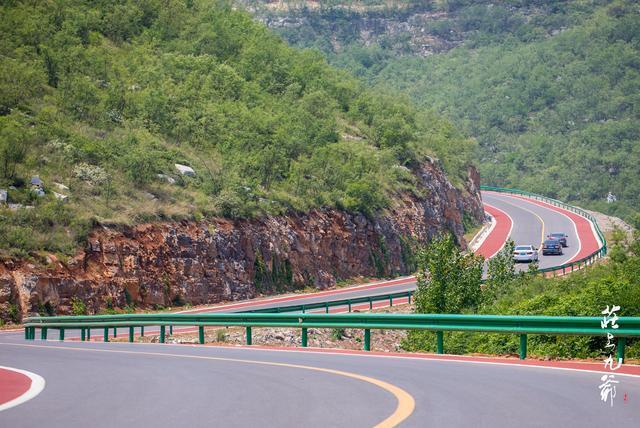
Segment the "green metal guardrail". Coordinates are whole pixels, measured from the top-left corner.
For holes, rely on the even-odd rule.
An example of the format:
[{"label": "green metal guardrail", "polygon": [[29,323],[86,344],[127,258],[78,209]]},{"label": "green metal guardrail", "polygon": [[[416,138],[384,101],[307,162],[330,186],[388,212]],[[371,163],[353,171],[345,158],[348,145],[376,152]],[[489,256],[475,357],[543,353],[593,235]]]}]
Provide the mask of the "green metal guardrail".
[{"label": "green metal guardrail", "polygon": [[[577,261],[547,268],[539,269],[537,273],[542,273],[551,272],[555,273],[560,271],[564,274],[588,265],[592,264],[595,259],[606,254],[606,241],[595,219],[592,215],[581,209],[564,203],[557,200],[533,193],[519,190],[485,186],[481,186],[481,190],[486,190],[521,195],[544,201],[571,211],[584,217],[593,223],[597,234],[603,244],[601,248],[590,255]],[[369,303],[369,309],[373,309],[373,303],[380,301],[389,301],[389,306],[393,306],[393,299],[402,298],[407,298],[410,303],[415,290],[411,291],[392,293],[349,299],[345,299],[308,304],[293,305],[244,311],[242,313],[268,313],[305,312],[318,309],[324,309],[327,314],[331,307],[347,306],[350,313],[352,305],[364,303]]]},{"label": "green metal guardrail", "polygon": [[591,254],[573,262],[541,269],[538,270],[539,273],[544,273],[551,272],[555,274],[561,270],[564,275],[567,271],[571,272],[577,269],[591,265],[597,259],[605,256],[607,252],[607,243],[604,235],[594,217],[583,209],[570,205],[558,200],[534,193],[515,189],[504,188],[488,186],[480,186],[481,190],[525,196],[533,199],[540,200],[575,213],[584,217],[592,223],[599,239],[602,243],[602,246]]},{"label": "green metal guardrail", "polygon": [[407,298],[409,304],[416,290],[409,290],[400,292],[352,298],[305,304],[283,306],[242,311],[239,313],[277,313],[298,312],[305,313],[312,310],[324,309],[325,313],[329,313],[330,308],[348,306],[348,312],[352,312],[352,306],[357,304],[368,303],[370,311],[373,307],[373,303],[381,301],[389,301],[389,306],[393,306],[394,299]]},{"label": "green metal guardrail", "polygon": [[362,313],[342,314],[288,314],[209,313],[205,314],[131,314],[100,316],[79,316],[35,317],[27,318],[25,324],[25,339],[34,341],[37,327],[41,330],[41,338],[46,340],[49,329],[58,329],[60,340],[64,340],[65,330],[80,330],[82,341],[90,337],[90,329],[103,329],[105,343],[109,340],[109,328],[129,328],[129,341],[134,341],[134,329],[149,326],[160,326],[159,342],[165,343],[167,326],[198,326],[200,344],[204,342],[204,326],[244,326],[246,330],[246,344],[252,345],[252,327],[285,327],[301,329],[301,345],[306,348],[308,341],[308,328],[352,328],[364,330],[364,349],[369,351],[371,347],[371,329],[423,330],[436,332],[438,353],[444,353],[444,331],[488,332],[518,334],[520,338],[520,359],[527,358],[527,334],[604,336],[609,332],[617,338],[618,358],[624,359],[626,337],[640,337],[640,317],[621,317],[617,319],[618,329],[601,328],[602,317],[505,316],[489,315],[417,314],[366,314]]}]

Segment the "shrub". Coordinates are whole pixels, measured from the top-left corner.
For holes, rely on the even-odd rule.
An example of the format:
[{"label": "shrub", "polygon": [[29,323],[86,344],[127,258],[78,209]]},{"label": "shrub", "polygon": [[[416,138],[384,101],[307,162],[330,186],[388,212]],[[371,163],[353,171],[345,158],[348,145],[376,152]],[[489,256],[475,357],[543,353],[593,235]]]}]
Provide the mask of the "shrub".
[{"label": "shrub", "polygon": [[331,331],[331,337],[333,340],[340,341],[345,337],[346,330],[343,328],[333,328]]},{"label": "shrub", "polygon": [[85,302],[81,300],[81,299],[77,297],[73,297],[71,300],[71,304],[72,308],[71,309],[72,315],[85,315],[87,314],[87,310]]}]

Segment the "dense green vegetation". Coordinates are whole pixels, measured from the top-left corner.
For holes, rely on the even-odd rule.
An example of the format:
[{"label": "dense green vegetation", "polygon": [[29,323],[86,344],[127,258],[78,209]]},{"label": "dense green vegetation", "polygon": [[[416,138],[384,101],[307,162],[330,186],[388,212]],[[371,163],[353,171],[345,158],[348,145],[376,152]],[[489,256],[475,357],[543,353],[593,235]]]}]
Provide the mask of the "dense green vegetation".
[{"label": "dense green vegetation", "polygon": [[[440,156],[455,182],[459,182],[472,151],[471,143],[436,115],[421,113],[403,98],[365,89],[352,77],[327,65],[319,52],[294,50],[244,12],[235,11],[224,1],[173,0],[113,1],[54,0],[38,1],[3,1],[0,15],[0,189],[9,189],[9,203],[35,207],[31,209],[0,209],[0,249],[22,255],[41,250],[70,254],[95,220],[105,223],[128,223],[156,219],[201,218],[214,215],[241,217],[326,206],[372,214],[388,206],[395,191],[414,189],[411,167],[428,155]],[[28,184],[35,174],[44,180],[45,196],[37,197]],[[188,165],[196,171],[195,177],[177,174],[174,163]],[[52,191],[70,196],[67,202],[58,201]]]},{"label": "dense green vegetation", "polygon": [[[447,257],[433,257],[431,250],[421,252],[419,257],[418,294],[416,298],[416,311],[423,313],[466,313],[520,315],[579,316],[598,316],[607,305],[621,306],[618,316],[640,316],[640,233],[637,228],[633,239],[626,239],[622,233],[615,233],[610,261],[567,276],[551,279],[524,273],[514,277],[507,274],[514,271],[510,248],[502,252],[502,256],[492,260],[494,267],[490,270],[487,285],[480,290],[479,280],[450,282],[466,285],[448,293],[434,293],[432,283],[447,283],[444,279],[454,277],[471,278],[475,268],[471,265],[452,264],[450,260],[461,260],[464,256],[455,254],[456,248],[439,253],[451,254]],[[560,358],[597,358],[605,353],[606,337],[571,337],[536,335],[529,335],[528,351],[532,356]],[[446,353],[457,353],[517,354],[519,345],[517,335],[451,332],[445,334]],[[402,346],[408,350],[436,351],[435,333],[411,332]],[[627,354],[628,358],[640,358],[640,340],[631,340]],[[434,248],[446,247],[447,239],[434,242]],[[640,227],[640,216],[634,222]],[[437,303],[424,305],[422,301]]]},{"label": "dense green vegetation", "polygon": [[483,272],[484,259],[480,256],[470,252],[461,252],[450,235],[435,240],[417,253],[417,257],[419,269],[416,276],[419,286],[415,298],[415,308],[417,313],[458,313],[464,309],[476,309],[481,299],[481,284]]},{"label": "dense green vegetation", "polygon": [[[304,18],[302,27],[286,26],[279,31],[290,41],[301,46],[313,46],[325,51],[331,62],[350,70],[377,87],[391,87],[407,92],[422,106],[446,114],[459,127],[479,142],[478,160],[484,184],[521,188],[629,218],[640,209],[640,91],[640,11],[635,0],[597,1],[510,0],[501,2],[456,0],[424,2],[405,8],[389,8],[363,13],[355,9],[335,8],[329,11],[298,10],[292,15]],[[369,21],[368,33],[375,33],[384,23],[379,18],[405,22],[415,12],[441,14],[406,31],[384,31],[372,42],[362,40],[360,30]],[[420,57],[413,40],[422,33],[427,34],[441,46],[430,56]],[[615,204],[604,203],[609,191],[618,198]]]}]

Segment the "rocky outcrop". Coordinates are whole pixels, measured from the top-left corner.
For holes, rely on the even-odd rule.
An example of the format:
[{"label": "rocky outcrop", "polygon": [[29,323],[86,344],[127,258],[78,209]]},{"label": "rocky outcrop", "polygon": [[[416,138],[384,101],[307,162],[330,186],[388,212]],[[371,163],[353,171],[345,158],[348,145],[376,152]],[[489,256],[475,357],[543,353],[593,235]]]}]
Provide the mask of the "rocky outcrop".
[{"label": "rocky outcrop", "polygon": [[415,2],[390,2],[386,5],[370,5],[347,2],[324,6],[319,2],[281,1],[283,2],[235,0],[254,15],[256,19],[275,31],[280,33],[291,42],[296,44],[312,35],[324,34],[333,52],[339,52],[346,46],[354,42],[367,46],[384,44],[385,48],[401,54],[412,54],[422,56],[445,52],[463,43],[463,36],[452,22],[456,16],[445,9],[434,8],[432,4]]},{"label": "rocky outcrop", "polygon": [[411,273],[413,249],[443,231],[451,231],[463,246],[463,213],[480,222],[484,216],[479,193],[478,175],[471,169],[465,190],[454,188],[436,164],[427,163],[415,171],[420,183],[421,195],[399,194],[393,206],[376,218],[329,209],[244,220],[214,219],[198,222],[190,221],[144,224],[123,228],[97,227],[89,235],[86,247],[65,264],[52,258],[46,268],[25,261],[13,260],[0,263],[0,316],[7,319],[11,308],[22,314],[37,312],[69,313],[73,297],[83,300],[90,313],[104,308],[131,305],[143,307],[212,303],[252,297],[261,293],[270,293],[312,285],[320,289],[333,285],[339,280],[357,276],[378,277]]}]

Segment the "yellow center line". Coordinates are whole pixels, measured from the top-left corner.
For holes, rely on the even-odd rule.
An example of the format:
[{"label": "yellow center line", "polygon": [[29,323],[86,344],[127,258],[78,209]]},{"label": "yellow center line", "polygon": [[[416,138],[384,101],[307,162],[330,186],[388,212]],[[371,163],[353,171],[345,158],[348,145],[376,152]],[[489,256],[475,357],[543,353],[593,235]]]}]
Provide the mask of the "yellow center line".
[{"label": "yellow center line", "polygon": [[220,357],[205,356],[156,352],[103,349],[86,348],[59,346],[37,345],[13,343],[0,343],[1,345],[5,345],[25,347],[96,352],[127,354],[193,359],[242,363],[246,364],[263,365],[301,369],[332,374],[358,380],[369,383],[382,389],[392,394],[397,399],[397,405],[395,411],[388,417],[374,426],[377,428],[385,428],[397,426],[411,415],[415,408],[415,401],[409,393],[402,389],[394,385],[378,379],[354,373],[331,369],[311,366],[283,363]]},{"label": "yellow center line", "polygon": [[541,232],[541,240],[539,248],[543,248],[542,247],[544,243],[544,236],[545,225],[544,221],[538,214],[531,210],[526,208],[501,199],[501,201],[507,204],[512,206],[526,211],[532,214],[537,217],[541,224],[542,229]]}]

